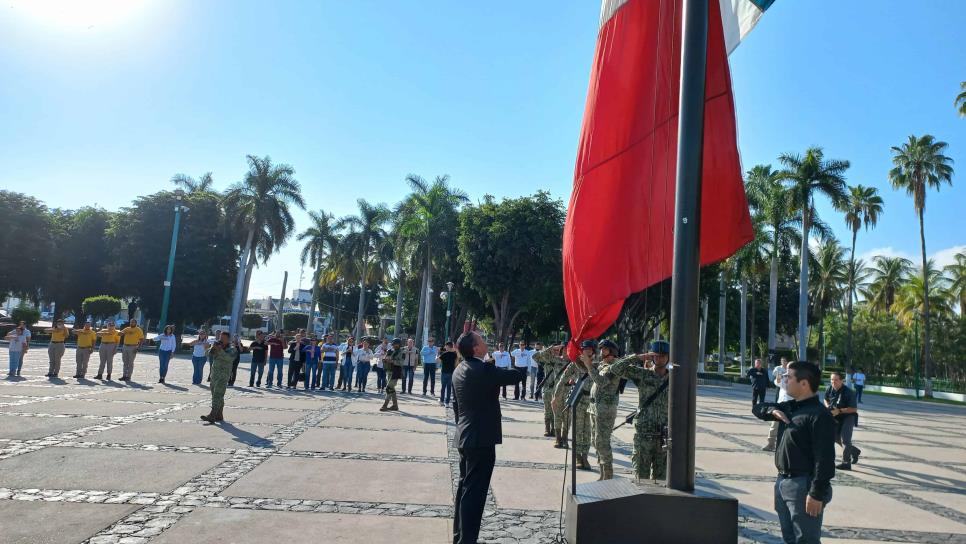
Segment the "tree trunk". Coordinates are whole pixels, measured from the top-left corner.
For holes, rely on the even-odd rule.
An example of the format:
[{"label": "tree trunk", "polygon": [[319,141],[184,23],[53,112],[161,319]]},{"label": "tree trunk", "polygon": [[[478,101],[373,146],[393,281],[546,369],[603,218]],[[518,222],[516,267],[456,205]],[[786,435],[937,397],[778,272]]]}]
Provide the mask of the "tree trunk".
[{"label": "tree trunk", "polygon": [[[365,329],[364,324],[364,314],[366,298],[367,275],[368,269],[368,258],[367,251],[364,250],[361,269],[359,302],[357,312],[357,320],[355,326],[353,335],[357,339],[361,337]],[[365,244],[368,245],[368,239]]]},{"label": "tree trunk", "polygon": [[767,366],[775,362],[771,360],[776,348],[777,320],[778,262],[778,242],[776,233],[775,240],[775,246],[772,254],[769,282],[768,332],[767,345],[769,360]]},{"label": "tree trunk", "polygon": [[725,342],[726,320],[725,312],[726,310],[726,299],[725,272],[722,268],[719,278],[719,296],[718,327],[718,347],[719,351],[718,364],[718,373],[724,374],[725,364]]},{"label": "tree trunk", "polygon": [[821,358],[819,365],[818,365],[820,369],[824,368],[827,360],[826,355],[825,343],[824,334],[824,315],[819,322],[819,344],[820,348]]},{"label": "tree trunk", "polygon": [[922,267],[924,294],[923,307],[924,337],[923,335],[923,359],[924,381],[924,396],[927,398],[932,398],[932,368],[930,354],[930,321],[929,298],[929,285],[928,281],[926,249],[924,231],[923,211],[919,209],[919,215]]},{"label": "tree trunk", "polygon": [[806,361],[807,357],[808,332],[807,328],[808,302],[808,257],[809,253],[808,242],[809,223],[808,210],[810,206],[810,198],[806,198],[803,212],[803,225],[802,242],[800,254],[800,280],[798,318],[799,319],[798,328],[799,343],[798,350],[799,360]]},{"label": "tree trunk", "polygon": [[708,310],[709,302],[706,297],[701,299],[701,313],[699,347],[700,359],[698,362],[700,370],[705,371],[704,365],[707,358],[706,346],[707,334]]},{"label": "tree trunk", "polygon": [[249,231],[239,259],[239,268],[237,272],[231,311],[231,326],[232,332],[237,331],[239,326],[245,288],[245,279],[247,274],[246,265],[250,254],[254,252],[252,248],[255,232],[252,227]]},{"label": "tree trunk", "polygon": [[[756,301],[756,297],[752,294],[750,304],[751,308],[750,331],[750,356],[749,360],[753,363],[755,356],[756,339],[755,332]],[[768,366],[766,361],[765,367],[767,370]]]},{"label": "tree trunk", "polygon": [[427,278],[426,293],[426,315],[424,319],[422,342],[418,345],[422,347],[431,335],[433,302],[432,292],[432,265],[431,254],[427,247],[426,264],[426,274]]},{"label": "tree trunk", "polygon": [[418,345],[425,315],[425,300],[426,302],[425,292],[427,284],[427,278],[424,270],[421,282],[421,286],[418,297],[418,308],[416,328],[414,332],[413,337]]},{"label": "tree trunk", "polygon": [[[312,290],[310,307],[306,326],[306,330],[311,333],[313,330],[313,326],[314,314],[319,294],[318,292],[322,269],[322,262],[321,259],[317,264],[317,268],[313,276],[314,280]],[[283,301],[284,299],[284,288],[283,290]]]},{"label": "tree trunk", "polygon": [[394,332],[394,337],[400,337],[400,333],[402,324],[403,300],[403,293],[405,277],[405,273],[400,265],[397,281],[398,282],[395,311]]},{"label": "tree trunk", "polygon": [[857,234],[857,230],[853,230],[851,252],[850,265],[851,276],[848,283],[847,320],[846,351],[846,359],[843,366],[847,372],[852,365],[852,340],[854,315],[853,310],[853,300],[855,293],[855,276],[856,272],[855,267],[855,249]]},{"label": "tree trunk", "polygon": [[743,376],[745,371],[745,362],[747,343],[746,345],[747,335],[747,281],[742,277],[740,285],[740,330],[739,363],[740,375]]}]

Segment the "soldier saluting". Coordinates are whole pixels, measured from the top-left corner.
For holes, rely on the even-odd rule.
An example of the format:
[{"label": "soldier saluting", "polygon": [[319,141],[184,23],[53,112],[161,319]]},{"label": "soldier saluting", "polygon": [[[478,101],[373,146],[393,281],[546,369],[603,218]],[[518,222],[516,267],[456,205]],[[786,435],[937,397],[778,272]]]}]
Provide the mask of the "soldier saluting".
[{"label": "soldier saluting", "polygon": [[619,352],[618,346],[612,341],[605,339],[598,344],[600,360],[596,363],[591,356],[581,355],[580,359],[591,376],[593,383],[590,394],[591,401],[588,411],[590,417],[592,442],[596,450],[600,468],[599,480],[613,479],[613,458],[611,446],[611,436],[616,418],[619,401],[618,389],[621,377],[612,372],[611,368]]},{"label": "soldier saluting", "polygon": [[545,376],[540,385],[541,395],[544,402],[544,412],[545,432],[544,436],[549,437],[557,436],[555,429],[554,412],[552,407],[553,393],[559,376],[569,362],[561,355],[564,345],[555,345],[540,351],[533,356],[534,360],[544,365]]},{"label": "soldier saluting", "polygon": [[[572,362],[566,366],[558,380],[553,395],[553,403],[557,428],[557,443],[555,447],[566,448],[566,438],[569,427],[569,412],[564,399],[581,376],[587,373],[584,365]],[[590,424],[588,410],[590,403],[589,395],[592,384],[592,380],[585,380],[582,387],[584,392],[579,398],[576,408],[576,442],[575,447],[577,458],[577,467],[582,470],[591,470],[588,457],[591,439]],[[581,343],[581,356],[593,357],[596,345],[593,340],[586,340]]]},{"label": "soldier saluting", "polygon": [[[609,366],[609,370],[613,375],[631,380],[635,383],[639,393],[639,409],[635,419],[635,432],[632,461],[637,478],[658,480],[666,478],[666,455],[663,446],[668,420],[668,403],[667,390],[669,351],[669,344],[665,341],[654,341],[648,353],[625,357]],[[644,368],[645,363],[653,363],[653,368]]]}]

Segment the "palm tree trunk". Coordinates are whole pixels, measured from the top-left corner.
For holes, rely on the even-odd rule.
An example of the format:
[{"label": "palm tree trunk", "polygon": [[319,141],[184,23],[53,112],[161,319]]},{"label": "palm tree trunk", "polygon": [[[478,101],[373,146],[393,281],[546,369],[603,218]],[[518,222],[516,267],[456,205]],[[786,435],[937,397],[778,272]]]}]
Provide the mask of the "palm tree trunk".
[{"label": "palm tree trunk", "polygon": [[778,242],[776,233],[775,238],[775,244],[771,261],[769,285],[768,329],[767,346],[769,359],[767,366],[773,362],[770,359],[774,353],[776,346],[777,308],[778,274]]},{"label": "palm tree trunk", "polygon": [[808,328],[807,330],[808,301],[808,257],[809,253],[808,240],[809,227],[807,210],[810,204],[810,199],[806,199],[805,208],[803,211],[803,226],[802,241],[800,253],[800,280],[798,318],[798,335],[799,339],[798,344],[798,359],[802,361],[807,361]]},{"label": "palm tree trunk", "polygon": [[740,285],[740,346],[739,363],[740,375],[743,376],[745,371],[745,360],[747,344],[746,345],[747,333],[747,281],[742,277]]},{"label": "palm tree trunk", "polygon": [[432,311],[433,307],[432,300],[432,263],[429,249],[427,247],[426,264],[426,273],[427,281],[425,294],[426,298],[425,318],[423,324],[423,332],[420,347],[425,343],[431,335],[432,319]]},{"label": "palm tree trunk", "polygon": [[725,365],[725,342],[726,318],[725,316],[726,304],[725,272],[722,268],[719,278],[719,301],[718,324],[718,346],[719,350],[718,363],[718,373],[724,373]]},{"label": "palm tree trunk", "polygon": [[[752,293],[750,305],[751,306],[750,319],[750,356],[749,361],[753,362],[755,358],[756,336],[755,337],[756,296]],[[767,370],[767,361],[765,367]]]},{"label": "palm tree trunk", "polygon": [[419,344],[420,335],[422,331],[425,314],[425,305],[426,299],[425,294],[427,283],[427,278],[424,270],[421,282],[421,286],[418,297],[418,308],[416,328],[413,336],[417,344]]},{"label": "palm tree trunk", "polygon": [[394,336],[399,338],[402,324],[403,298],[403,286],[405,279],[405,273],[400,265],[399,273],[397,279],[398,284],[397,291],[395,312],[394,331]]},{"label": "palm tree trunk", "polygon": [[231,331],[234,335],[239,326],[245,288],[245,279],[247,275],[247,264],[250,255],[253,251],[254,229],[250,229],[247,236],[245,244],[242,249],[242,253],[239,260],[239,268],[237,272],[233,299],[231,311]]},{"label": "palm tree trunk", "polygon": [[847,325],[846,348],[846,359],[844,367],[847,372],[852,364],[852,340],[854,313],[853,312],[853,299],[855,295],[855,277],[856,273],[855,266],[855,250],[857,230],[853,230],[850,269],[852,277],[849,279],[847,309]]},{"label": "palm tree trunk", "polygon": [[824,315],[819,323],[819,345],[821,349],[821,360],[819,365],[818,365],[821,370],[826,363],[826,353],[824,333]]},{"label": "palm tree trunk", "polygon": [[313,330],[314,313],[318,298],[318,291],[322,270],[322,262],[320,258],[317,269],[313,275],[314,280],[313,283],[309,313],[307,321],[306,330],[311,333]]},{"label": "palm tree trunk", "polygon": [[363,323],[366,298],[366,290],[368,266],[368,257],[367,252],[364,252],[361,270],[359,303],[357,311],[357,319],[354,331],[354,335],[356,339],[361,338],[364,331]]},{"label": "palm tree trunk", "polygon": [[[706,371],[704,365],[707,358],[707,354],[706,350],[708,311],[709,302],[706,297],[701,299],[701,314],[699,346],[700,359],[698,362],[701,371]],[[655,330],[658,328],[655,325]]]},{"label": "palm tree trunk", "polygon": [[923,284],[924,290],[923,297],[923,319],[924,325],[923,348],[924,390],[924,396],[927,398],[932,398],[932,370],[930,354],[930,322],[929,299],[929,285],[928,281],[926,249],[924,231],[923,211],[919,209],[919,215]]}]

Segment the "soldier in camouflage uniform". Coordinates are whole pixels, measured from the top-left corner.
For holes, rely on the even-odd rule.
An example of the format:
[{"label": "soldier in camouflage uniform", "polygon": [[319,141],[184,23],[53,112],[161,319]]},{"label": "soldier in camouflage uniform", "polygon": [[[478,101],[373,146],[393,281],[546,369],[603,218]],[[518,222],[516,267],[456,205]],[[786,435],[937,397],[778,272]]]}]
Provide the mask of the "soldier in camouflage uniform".
[{"label": "soldier in camouflage uniform", "polygon": [[[384,367],[387,378],[385,402],[379,411],[398,411],[398,403],[397,394],[395,388],[397,383],[402,376],[405,354],[402,348],[402,342],[398,337],[392,340],[391,347],[384,360]],[[392,400],[392,406],[388,405]]]},{"label": "soldier in camouflage uniform", "polygon": [[561,356],[562,344],[544,349],[535,354],[533,358],[539,363],[543,364],[545,375],[541,389],[541,393],[544,403],[545,437],[556,436],[555,427],[555,415],[551,405],[553,397],[554,390],[557,383],[557,378],[568,363],[566,359]]},{"label": "soldier in camouflage uniform", "polygon": [[209,354],[212,358],[210,377],[210,390],[212,397],[212,406],[209,414],[200,416],[202,420],[212,423],[223,421],[224,397],[235,358],[238,352],[231,342],[230,333],[222,332],[218,342],[211,347]]},{"label": "soldier in camouflage uniform", "polygon": [[[583,392],[576,406],[576,441],[577,467],[583,470],[591,470],[588,457],[591,439],[589,415],[587,411],[590,404],[590,391],[593,381],[589,379],[584,381]],[[554,391],[553,405],[556,413],[569,413],[565,403],[572,387],[580,377],[586,374],[586,370],[582,364],[569,363],[562,372]],[[593,356],[596,345],[594,341],[588,340],[581,344],[582,355]],[[565,422],[562,427],[558,427],[558,446],[562,437],[564,445],[569,428]]]},{"label": "soldier in camouflage uniform", "polygon": [[[635,433],[632,459],[637,478],[660,480],[666,477],[666,454],[663,448],[663,437],[668,421],[668,390],[666,386],[650,405],[645,408],[641,407],[661,386],[667,375],[669,344],[663,340],[651,343],[651,351],[645,354],[625,357],[612,364],[609,369],[613,375],[634,381],[639,393],[639,413],[635,420]],[[653,362],[654,368],[649,370],[642,365],[646,362]]]},{"label": "soldier in camouflage uniform", "polygon": [[619,352],[618,346],[610,340],[602,340],[598,345],[600,356],[599,362],[595,362],[591,357],[582,355],[581,361],[591,376],[593,383],[590,394],[591,402],[588,410],[590,417],[592,441],[595,448],[600,466],[600,475],[599,480],[613,479],[613,458],[611,446],[611,437],[617,413],[619,401],[618,389],[621,378],[611,372],[610,367],[614,363]]}]

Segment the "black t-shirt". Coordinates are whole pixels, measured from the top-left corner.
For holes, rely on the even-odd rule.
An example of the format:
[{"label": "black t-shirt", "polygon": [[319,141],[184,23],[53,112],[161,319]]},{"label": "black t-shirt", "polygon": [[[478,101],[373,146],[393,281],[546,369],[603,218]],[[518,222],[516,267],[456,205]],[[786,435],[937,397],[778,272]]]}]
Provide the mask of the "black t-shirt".
[{"label": "black t-shirt", "polygon": [[[848,387],[843,384],[837,391],[830,385],[825,394],[825,399],[828,403],[829,409],[838,408],[857,408],[855,393]],[[850,414],[841,414],[834,416],[837,421],[841,422],[858,415],[850,412]]]},{"label": "black t-shirt", "polygon": [[250,344],[249,349],[252,354],[252,363],[261,363],[265,362],[268,348],[268,344],[264,341],[255,340]]},{"label": "black t-shirt", "polygon": [[440,354],[439,357],[442,363],[441,366],[441,372],[446,374],[453,373],[455,369],[457,357],[457,353],[454,351],[449,351]]},{"label": "black t-shirt", "polygon": [[768,371],[764,368],[755,368],[753,367],[746,372],[747,376],[751,381],[754,389],[759,390],[763,390],[767,389],[768,383]]}]

